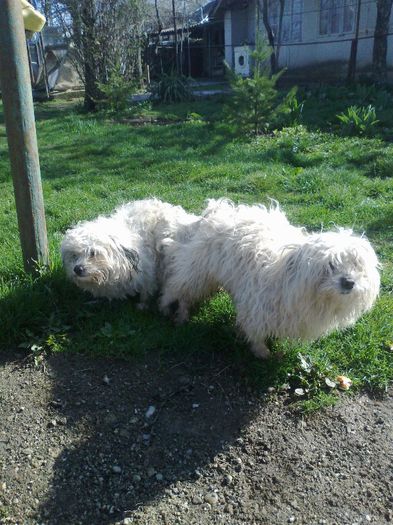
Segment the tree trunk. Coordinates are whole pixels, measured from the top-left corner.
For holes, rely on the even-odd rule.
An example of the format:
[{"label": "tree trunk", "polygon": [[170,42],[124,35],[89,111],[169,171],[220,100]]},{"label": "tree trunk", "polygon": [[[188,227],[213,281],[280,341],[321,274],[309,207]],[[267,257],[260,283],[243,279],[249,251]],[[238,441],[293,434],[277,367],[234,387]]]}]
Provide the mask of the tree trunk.
[{"label": "tree trunk", "polygon": [[173,17],[174,35],[175,55],[174,54],[175,62],[175,70],[178,75],[179,71],[178,50],[177,28],[176,17],[175,3],[175,0],[172,0],[172,13]]},{"label": "tree trunk", "polygon": [[95,29],[94,0],[84,0],[81,13],[82,29],[82,41],[84,64],[84,73],[85,87],[84,106],[87,111],[95,111],[97,101],[100,97],[100,92],[97,85],[97,70],[95,42]]},{"label": "tree trunk", "polygon": [[389,24],[393,0],[377,0],[377,15],[374,36],[373,59],[373,73],[374,81],[382,83],[386,82],[387,78],[387,51]]},{"label": "tree trunk", "polygon": [[280,49],[282,38],[283,20],[285,7],[285,0],[280,0],[279,18],[278,27],[278,32],[276,46],[276,66],[279,67],[279,57]]},{"label": "tree trunk", "polygon": [[275,74],[277,71],[277,62],[275,50],[275,41],[274,34],[271,27],[268,14],[268,0],[262,0],[262,17],[265,28],[267,35],[269,45],[271,48],[270,62],[271,66],[271,75]]},{"label": "tree trunk", "polygon": [[359,33],[360,22],[361,6],[361,0],[358,0],[357,5],[356,17],[355,38],[352,40],[351,45],[350,57],[348,67],[347,81],[352,83],[355,79],[356,74],[357,56],[358,45]]}]

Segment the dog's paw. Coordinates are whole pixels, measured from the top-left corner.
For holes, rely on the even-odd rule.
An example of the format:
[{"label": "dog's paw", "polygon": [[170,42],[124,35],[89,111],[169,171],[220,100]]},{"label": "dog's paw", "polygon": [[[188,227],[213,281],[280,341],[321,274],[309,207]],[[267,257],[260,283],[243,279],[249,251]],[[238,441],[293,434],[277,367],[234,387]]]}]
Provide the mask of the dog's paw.
[{"label": "dog's paw", "polygon": [[254,355],[258,358],[264,360],[265,360],[271,357],[271,353],[269,349],[266,344],[262,342],[257,342],[259,343],[255,343],[251,344],[251,350]]},{"label": "dog's paw", "polygon": [[185,323],[189,320],[189,309],[187,304],[183,301],[179,301],[179,303],[178,308],[174,317],[174,321],[176,325],[181,325]]},{"label": "dog's paw", "polygon": [[137,302],[136,308],[137,310],[142,311],[148,310],[149,307],[147,303],[143,302],[139,302],[138,304]]}]

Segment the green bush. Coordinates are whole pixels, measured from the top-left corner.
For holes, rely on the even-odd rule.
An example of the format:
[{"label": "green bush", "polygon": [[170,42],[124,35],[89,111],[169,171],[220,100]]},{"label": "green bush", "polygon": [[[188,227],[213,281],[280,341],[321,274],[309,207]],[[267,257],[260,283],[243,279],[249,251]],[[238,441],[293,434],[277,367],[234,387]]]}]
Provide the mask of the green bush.
[{"label": "green bush", "polygon": [[130,106],[132,94],[136,92],[137,88],[137,82],[134,80],[127,80],[121,73],[119,68],[115,68],[111,73],[107,83],[98,83],[98,87],[103,95],[103,99],[98,101],[98,105],[100,109],[108,109],[112,111],[123,111]]},{"label": "green bush", "polygon": [[376,134],[379,121],[376,117],[375,107],[371,105],[364,107],[360,107],[355,105],[347,108],[347,110],[337,115],[337,117],[340,122],[340,129],[342,134],[346,136],[363,136],[370,137]]},{"label": "green bush", "polygon": [[153,97],[158,101],[164,103],[182,102],[184,101],[191,100],[193,96],[190,80],[189,78],[183,75],[179,75],[173,72],[169,74],[164,73],[156,83],[152,85],[151,92]]},{"label": "green bush", "polygon": [[[255,50],[251,55],[253,62],[251,78],[244,78],[228,69],[229,80],[232,90],[232,94],[225,107],[224,114],[227,122],[233,125],[239,131],[256,135],[264,133],[287,124],[296,113],[299,119],[303,107],[296,100],[296,88],[290,91],[286,97],[282,99],[276,86],[279,79],[286,70],[282,70],[275,74],[270,74],[269,56],[270,52],[267,46],[261,38],[257,37]],[[295,99],[297,104],[295,108]]]}]

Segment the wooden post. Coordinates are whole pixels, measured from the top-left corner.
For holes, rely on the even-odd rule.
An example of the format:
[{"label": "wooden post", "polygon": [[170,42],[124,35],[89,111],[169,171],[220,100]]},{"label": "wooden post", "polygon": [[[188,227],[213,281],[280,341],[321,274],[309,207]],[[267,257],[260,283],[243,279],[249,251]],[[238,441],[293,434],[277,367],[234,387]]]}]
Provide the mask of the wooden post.
[{"label": "wooden post", "polygon": [[48,265],[48,250],[46,229],[38,152],[31,86],[21,5],[19,1],[13,0],[0,0],[0,77],[12,175],[14,188],[20,236],[25,270],[32,273],[36,268],[36,263]]}]

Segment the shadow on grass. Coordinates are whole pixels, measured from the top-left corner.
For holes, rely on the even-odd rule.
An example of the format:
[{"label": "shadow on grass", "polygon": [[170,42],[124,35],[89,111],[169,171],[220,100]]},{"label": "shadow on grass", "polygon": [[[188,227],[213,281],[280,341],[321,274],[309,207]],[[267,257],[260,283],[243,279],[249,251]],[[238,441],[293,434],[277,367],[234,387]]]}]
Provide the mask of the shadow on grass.
[{"label": "shadow on grass", "polygon": [[201,305],[189,323],[175,328],[170,321],[160,315],[153,302],[150,311],[141,312],[134,307],[138,299],[108,301],[104,299],[97,300],[84,293],[67,281],[61,269],[57,269],[35,280],[27,278],[16,280],[0,300],[0,316],[2,320],[2,328],[0,336],[0,346],[4,349],[16,348],[22,343],[27,347],[26,343],[37,344],[50,353],[60,351],[70,351],[105,356],[133,359],[151,351],[159,351],[162,355],[166,354],[183,356],[205,352],[221,353],[254,383],[260,386],[269,386],[279,379],[285,380],[286,367],[289,363],[273,358],[267,362],[261,362],[252,356],[247,345],[238,334],[234,324],[234,312],[232,302],[227,294],[222,293]]}]

